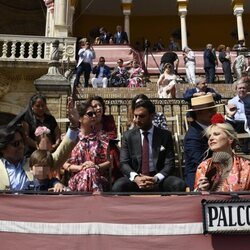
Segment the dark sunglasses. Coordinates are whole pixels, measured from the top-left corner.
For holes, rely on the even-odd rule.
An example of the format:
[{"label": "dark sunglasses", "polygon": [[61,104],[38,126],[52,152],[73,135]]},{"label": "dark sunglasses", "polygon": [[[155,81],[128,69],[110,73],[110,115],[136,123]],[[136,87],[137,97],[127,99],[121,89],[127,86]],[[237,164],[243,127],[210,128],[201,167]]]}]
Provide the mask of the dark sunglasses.
[{"label": "dark sunglasses", "polygon": [[9,144],[14,147],[17,148],[21,145],[25,144],[24,143],[23,139],[21,139],[10,143]]},{"label": "dark sunglasses", "polygon": [[100,60],[99,62],[106,62],[104,60]]},{"label": "dark sunglasses", "polygon": [[86,115],[90,117],[96,116],[96,112],[89,111],[91,112],[87,112]]}]

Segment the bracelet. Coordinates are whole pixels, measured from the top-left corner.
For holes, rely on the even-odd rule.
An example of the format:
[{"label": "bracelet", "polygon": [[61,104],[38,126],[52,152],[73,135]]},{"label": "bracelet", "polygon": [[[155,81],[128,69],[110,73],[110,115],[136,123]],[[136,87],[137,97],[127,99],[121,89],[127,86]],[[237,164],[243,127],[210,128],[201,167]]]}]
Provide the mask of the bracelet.
[{"label": "bracelet", "polygon": [[100,170],[100,166],[99,165],[95,165],[95,168],[98,170]]},{"label": "bracelet", "polygon": [[79,128],[79,124],[77,125],[70,124],[69,128],[72,130],[77,130]]}]

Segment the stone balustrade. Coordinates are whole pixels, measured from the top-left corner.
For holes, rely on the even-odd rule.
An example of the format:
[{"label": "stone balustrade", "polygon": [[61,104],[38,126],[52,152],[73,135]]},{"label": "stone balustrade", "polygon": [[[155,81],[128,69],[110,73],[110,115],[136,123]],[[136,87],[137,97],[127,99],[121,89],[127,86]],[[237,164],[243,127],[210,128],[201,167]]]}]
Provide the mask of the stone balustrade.
[{"label": "stone balustrade", "polygon": [[76,38],[71,37],[67,38],[55,38],[39,36],[10,35],[0,34],[0,61],[3,62],[14,62],[12,61],[19,62],[49,62],[52,50],[52,42],[55,40],[59,40],[60,44],[59,47],[62,54],[62,60],[68,62],[75,63],[76,45]]}]

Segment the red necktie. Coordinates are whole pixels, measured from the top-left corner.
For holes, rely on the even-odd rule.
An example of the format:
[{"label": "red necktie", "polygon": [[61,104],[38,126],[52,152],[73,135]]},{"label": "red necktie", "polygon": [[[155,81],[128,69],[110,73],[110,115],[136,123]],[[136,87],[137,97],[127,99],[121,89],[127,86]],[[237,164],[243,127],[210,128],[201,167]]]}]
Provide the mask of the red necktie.
[{"label": "red necktie", "polygon": [[142,152],[142,174],[145,175],[149,175],[149,145],[148,136],[149,132],[144,132],[142,133],[144,137],[143,139]]}]

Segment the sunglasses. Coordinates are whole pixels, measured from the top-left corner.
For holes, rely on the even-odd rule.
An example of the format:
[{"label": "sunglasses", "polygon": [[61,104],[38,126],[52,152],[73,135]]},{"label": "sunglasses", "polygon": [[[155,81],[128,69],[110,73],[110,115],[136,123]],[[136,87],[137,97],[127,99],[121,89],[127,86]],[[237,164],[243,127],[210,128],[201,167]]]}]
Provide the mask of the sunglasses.
[{"label": "sunglasses", "polygon": [[91,112],[87,112],[86,114],[89,118],[90,117],[96,116],[96,112],[95,112],[89,111]]},{"label": "sunglasses", "polygon": [[10,143],[9,144],[14,147],[17,148],[21,145],[25,144],[24,143],[23,139],[21,139]]},{"label": "sunglasses", "polygon": [[99,62],[106,62],[104,60],[100,60]]}]

